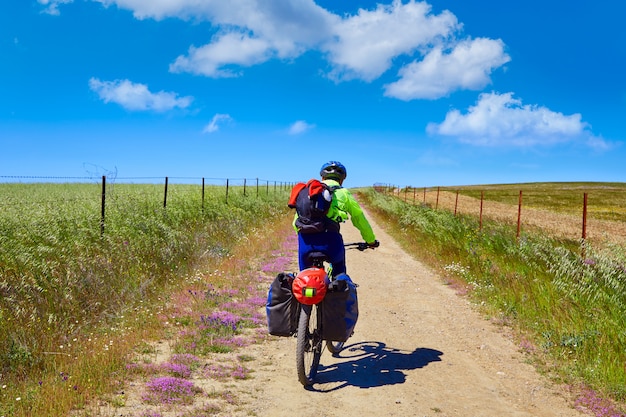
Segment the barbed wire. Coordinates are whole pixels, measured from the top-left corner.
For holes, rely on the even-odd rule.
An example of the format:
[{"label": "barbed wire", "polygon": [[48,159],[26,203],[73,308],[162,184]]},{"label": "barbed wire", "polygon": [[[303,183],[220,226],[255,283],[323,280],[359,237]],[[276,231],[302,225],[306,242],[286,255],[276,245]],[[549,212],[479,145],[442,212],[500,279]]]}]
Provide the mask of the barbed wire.
[{"label": "barbed wire", "polygon": [[171,176],[148,176],[126,177],[119,177],[115,175],[93,176],[41,176],[19,175],[0,175],[0,180],[3,179],[20,180],[18,179],[37,180],[80,180],[101,181],[102,177],[105,177],[107,181],[135,181],[140,180],[144,181],[151,180],[165,180],[166,178],[169,180],[195,180],[199,181],[203,180],[207,181],[257,181],[265,183],[275,183],[279,184],[288,183],[292,183],[294,181],[274,180],[259,178],[239,178],[205,177]]}]

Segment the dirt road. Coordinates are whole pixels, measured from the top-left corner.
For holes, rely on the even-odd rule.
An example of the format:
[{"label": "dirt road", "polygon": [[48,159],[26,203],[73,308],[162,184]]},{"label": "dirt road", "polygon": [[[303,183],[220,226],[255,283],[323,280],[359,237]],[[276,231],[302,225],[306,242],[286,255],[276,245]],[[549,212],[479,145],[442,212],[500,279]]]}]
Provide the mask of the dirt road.
[{"label": "dirt road", "polygon": [[[323,353],[317,381],[310,390],[305,390],[298,382],[295,369],[295,339],[279,338],[251,347],[249,353],[257,358],[253,378],[238,384],[238,392],[246,392],[250,399],[240,406],[237,415],[281,416],[442,416],[476,417],[529,416],[580,416],[585,415],[573,408],[565,390],[554,387],[525,362],[524,356],[503,329],[482,318],[466,300],[458,295],[433,272],[407,254],[373,222],[374,229],[382,246],[375,251],[348,251],[348,273],[358,285],[360,314],[355,333],[339,357],[333,357],[327,350]],[[358,233],[350,224],[342,229],[346,242],[360,240]]]},{"label": "dirt road", "polygon": [[[446,285],[438,275],[407,254],[372,220],[372,225],[382,246],[374,251],[347,250],[348,273],[359,286],[358,293],[360,314],[355,333],[337,358],[323,351],[317,380],[310,390],[298,383],[295,366],[296,339],[273,337],[245,348],[246,367],[255,370],[245,379],[227,378],[223,380],[197,375],[191,378],[204,394],[196,397],[195,411],[186,411],[179,406],[157,408],[140,401],[146,381],[129,382],[120,396],[124,401],[109,401],[81,415],[115,417],[248,416],[291,417],[385,417],[389,416],[408,417],[573,417],[586,415],[574,408],[565,388],[553,386],[530,366],[505,329],[483,318],[469,302]],[[168,360],[172,354],[171,341],[161,341],[155,345],[156,353],[149,358],[154,367]],[[215,354],[203,359],[205,368],[236,362],[240,352]],[[361,241],[357,231],[348,223],[342,230],[346,242]],[[294,262],[288,270],[297,270],[294,253]]]}]

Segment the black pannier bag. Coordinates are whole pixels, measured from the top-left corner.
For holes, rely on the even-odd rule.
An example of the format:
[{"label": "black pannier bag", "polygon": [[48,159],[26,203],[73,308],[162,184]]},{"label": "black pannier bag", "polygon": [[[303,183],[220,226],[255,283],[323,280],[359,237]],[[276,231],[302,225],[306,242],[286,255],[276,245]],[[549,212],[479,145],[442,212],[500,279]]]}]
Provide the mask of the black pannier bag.
[{"label": "black pannier bag", "polygon": [[341,342],[345,342],[353,333],[358,317],[358,303],[356,286],[347,274],[340,274],[330,284],[328,288],[324,299],[321,305],[322,309],[322,338],[326,340]]},{"label": "black pannier bag", "polygon": [[266,306],[267,321],[269,334],[276,336],[291,336],[296,332],[298,323],[299,304],[292,293],[292,285],[294,278],[294,274],[281,272],[276,277],[272,283],[269,290]]}]

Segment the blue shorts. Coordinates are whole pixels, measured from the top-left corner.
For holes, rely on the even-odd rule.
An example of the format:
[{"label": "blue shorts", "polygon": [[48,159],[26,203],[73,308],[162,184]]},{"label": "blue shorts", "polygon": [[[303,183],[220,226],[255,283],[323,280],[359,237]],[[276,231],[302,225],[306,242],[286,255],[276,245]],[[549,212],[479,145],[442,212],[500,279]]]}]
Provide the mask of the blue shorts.
[{"label": "blue shorts", "polygon": [[298,234],[298,254],[300,271],[301,270],[312,266],[310,260],[307,259],[307,255],[312,252],[321,252],[326,254],[328,260],[332,265],[333,277],[341,273],[346,273],[345,250],[343,238],[341,234],[337,232],[324,232],[322,233]]}]

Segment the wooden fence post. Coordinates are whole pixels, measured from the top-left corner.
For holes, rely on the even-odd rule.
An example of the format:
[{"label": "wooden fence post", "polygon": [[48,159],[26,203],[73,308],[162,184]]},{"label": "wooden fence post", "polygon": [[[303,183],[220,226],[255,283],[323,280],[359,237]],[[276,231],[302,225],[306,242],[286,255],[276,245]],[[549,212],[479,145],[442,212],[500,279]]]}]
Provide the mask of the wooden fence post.
[{"label": "wooden fence post", "polygon": [[516,238],[519,238],[520,234],[521,226],[521,220],[522,200],[522,190],[520,190],[519,193],[518,206],[518,210],[517,227]]},{"label": "wooden fence post", "polygon": [[259,180],[260,179],[256,178],[256,195],[257,199],[259,195]]},{"label": "wooden fence post", "polygon": [[482,230],[482,221],[483,209],[484,191],[481,191],[480,207],[479,222],[479,230]]},{"label": "wooden fence post", "polygon": [[582,231],[582,249],[581,253],[583,258],[586,258],[586,251],[587,221],[587,217],[588,197],[588,193],[584,193],[583,204],[583,208]]},{"label": "wooden fence post", "polygon": [[226,182],[226,193],[225,200],[226,204],[228,204],[228,200],[229,186],[229,179],[227,179]]},{"label": "wooden fence post", "polygon": [[423,194],[423,201],[425,204],[426,198],[426,187],[424,187]]},{"label": "wooden fence post", "polygon": [[413,191],[413,204],[415,204],[416,200],[416,189],[414,186]]},{"label": "wooden fence post", "polygon": [[105,224],[105,213],[106,191],[106,176],[103,175],[102,178],[101,204],[101,213],[100,226],[100,230],[101,238],[104,234]]},{"label": "wooden fence post", "polygon": [[166,208],[167,202],[168,184],[168,178],[166,175],[165,180],[164,194],[163,207]]},{"label": "wooden fence post", "polygon": [[458,215],[457,214],[458,201],[459,195],[459,190],[456,191],[455,205],[454,212],[454,216]]},{"label": "wooden fence post", "polygon": [[437,189],[436,200],[436,204],[435,209],[438,209],[439,195],[440,191],[440,187],[438,185]]},{"label": "wooden fence post", "polygon": [[201,201],[201,205],[202,211],[204,211],[205,203],[205,179],[206,178],[202,177],[202,190],[201,194],[202,196]]}]

